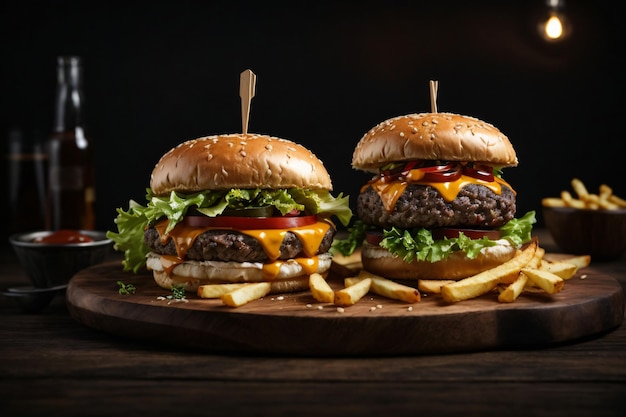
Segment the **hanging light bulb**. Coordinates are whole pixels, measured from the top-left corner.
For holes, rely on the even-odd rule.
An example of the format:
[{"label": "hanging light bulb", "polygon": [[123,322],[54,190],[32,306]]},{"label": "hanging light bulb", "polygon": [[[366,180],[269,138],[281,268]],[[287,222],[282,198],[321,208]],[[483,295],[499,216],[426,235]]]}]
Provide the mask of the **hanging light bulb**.
[{"label": "hanging light bulb", "polygon": [[539,33],[544,39],[551,42],[563,40],[570,34],[571,29],[568,21],[563,11],[564,7],[564,0],[547,0],[546,3],[548,7],[548,14],[539,22]]}]

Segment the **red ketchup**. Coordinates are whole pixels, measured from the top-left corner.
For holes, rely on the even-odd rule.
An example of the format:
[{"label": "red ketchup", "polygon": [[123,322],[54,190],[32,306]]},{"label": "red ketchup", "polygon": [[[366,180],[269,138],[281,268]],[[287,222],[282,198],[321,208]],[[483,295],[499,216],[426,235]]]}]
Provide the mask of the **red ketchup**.
[{"label": "red ketchup", "polygon": [[47,236],[39,237],[34,240],[35,243],[52,244],[71,244],[80,243],[91,242],[94,240],[92,238],[86,235],[73,230],[58,230]]}]

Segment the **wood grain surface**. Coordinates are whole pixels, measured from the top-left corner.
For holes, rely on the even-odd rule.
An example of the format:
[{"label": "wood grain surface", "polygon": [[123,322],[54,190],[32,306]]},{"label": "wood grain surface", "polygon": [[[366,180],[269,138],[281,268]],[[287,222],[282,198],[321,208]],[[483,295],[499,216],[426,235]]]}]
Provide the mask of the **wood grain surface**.
[{"label": "wood grain surface", "polygon": [[[613,278],[592,268],[586,268],[566,282],[564,290],[556,295],[538,294],[524,294],[512,304],[498,303],[496,293],[449,305],[436,295],[423,295],[421,302],[410,305],[374,295],[368,295],[355,305],[340,311],[333,305],[316,302],[309,292],[268,296],[238,308],[224,306],[220,300],[201,299],[188,292],[186,302],[161,298],[172,294],[156,285],[150,273],[133,274],[122,272],[120,262],[110,262],[84,270],[72,279],[67,290],[67,306],[72,317],[87,326],[114,334],[175,346],[195,348],[209,352],[282,354],[312,356],[372,355],[377,356],[407,355],[541,347],[575,340],[598,334],[619,326],[624,318],[624,296],[621,285]],[[137,288],[135,295],[119,295],[118,279]],[[341,282],[331,277],[328,281],[337,289]]]}]

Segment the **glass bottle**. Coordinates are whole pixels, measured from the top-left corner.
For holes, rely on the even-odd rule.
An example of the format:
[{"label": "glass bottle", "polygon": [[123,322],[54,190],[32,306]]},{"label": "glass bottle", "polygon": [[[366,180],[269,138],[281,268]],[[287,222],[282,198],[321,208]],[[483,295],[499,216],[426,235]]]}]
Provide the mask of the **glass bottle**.
[{"label": "glass bottle", "polygon": [[47,157],[43,149],[43,144],[38,131],[26,132],[20,128],[13,128],[9,131],[8,140],[7,169],[9,210],[8,232],[12,233],[41,230],[45,227],[46,173]]},{"label": "glass bottle", "polygon": [[94,206],[95,202],[95,177],[92,139],[88,136],[84,123],[84,96],[82,87],[83,75],[80,56],[58,57],[57,68],[57,85],[54,126],[53,132],[47,143],[48,167],[47,228],[53,230],[67,229],[80,230],[93,230],[95,226]]}]

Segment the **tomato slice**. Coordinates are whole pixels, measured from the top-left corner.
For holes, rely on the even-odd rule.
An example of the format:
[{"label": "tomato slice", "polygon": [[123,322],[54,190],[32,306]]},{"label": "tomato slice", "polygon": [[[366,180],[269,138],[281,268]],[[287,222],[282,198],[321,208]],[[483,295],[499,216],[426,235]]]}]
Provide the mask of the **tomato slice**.
[{"label": "tomato slice", "polygon": [[471,239],[480,239],[486,237],[491,240],[496,240],[500,239],[501,234],[499,230],[493,229],[476,229],[454,228],[440,228],[432,230],[433,239],[438,240],[445,238],[457,238],[460,232]]},{"label": "tomato slice", "polygon": [[305,216],[260,217],[222,216],[213,217],[203,216],[186,216],[184,221],[187,226],[198,228],[205,227],[225,228],[243,230],[278,229],[285,229],[305,226],[317,223],[317,215],[307,215]]},{"label": "tomato slice", "polygon": [[483,165],[476,165],[472,167],[466,165],[463,170],[464,174],[483,181],[492,182],[494,181],[493,168],[489,166]]},{"label": "tomato slice", "polygon": [[[460,166],[457,165],[448,170],[443,170],[426,172],[423,178],[424,181],[439,182],[452,182],[457,180],[462,176],[463,172]],[[424,171],[424,168],[420,169]]]},{"label": "tomato slice", "polygon": [[372,245],[379,245],[383,238],[383,232],[381,231],[367,231],[365,235],[365,238],[366,242]]}]

